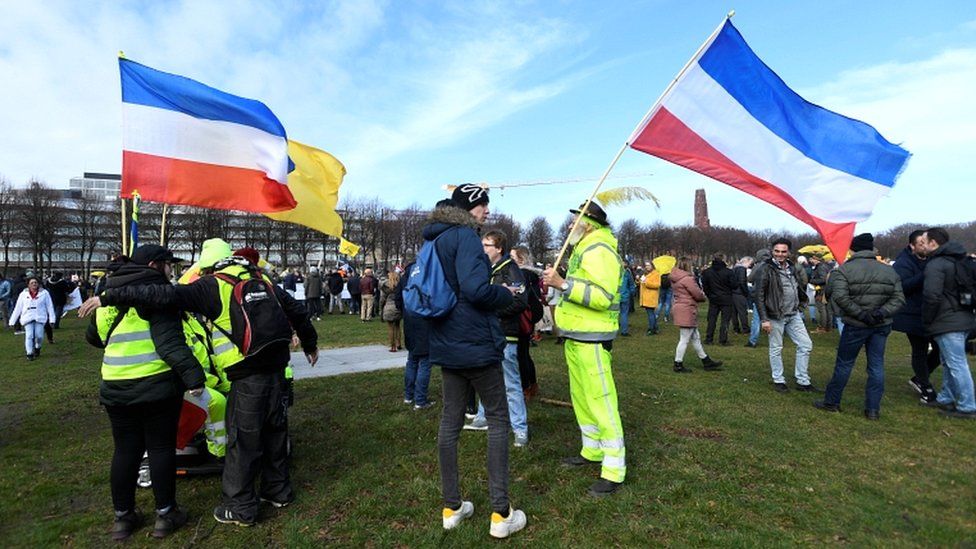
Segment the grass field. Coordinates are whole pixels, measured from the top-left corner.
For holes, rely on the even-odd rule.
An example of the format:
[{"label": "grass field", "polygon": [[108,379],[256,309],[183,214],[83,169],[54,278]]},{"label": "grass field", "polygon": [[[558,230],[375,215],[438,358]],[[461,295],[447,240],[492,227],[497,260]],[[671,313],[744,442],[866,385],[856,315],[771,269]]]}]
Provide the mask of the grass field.
[{"label": "grass field", "polygon": [[[880,422],[867,422],[861,414],[864,380],[863,355],[845,394],[840,415],[814,410],[810,394],[776,394],[770,386],[766,348],[744,349],[745,336],[734,336],[734,346],[707,349],[726,364],[725,372],[703,373],[690,352],[686,362],[697,371],[685,376],[670,372],[677,329],[668,325],[655,337],[644,337],[643,314],[632,315],[634,337],[618,339],[614,352],[614,371],[627,443],[628,475],[625,487],[614,497],[598,501],[584,495],[597,472],[560,469],[559,459],[579,451],[579,433],[570,409],[533,402],[529,407],[530,446],[511,450],[511,497],[528,514],[528,526],[512,542],[549,547],[661,546],[773,546],[845,544],[851,546],[976,546],[976,423],[943,418],[918,404],[906,381],[911,375],[906,338],[894,333],[888,343],[887,384]],[[436,453],[438,409],[416,413],[402,404],[402,370],[301,381],[290,421],[295,445],[292,472],[298,503],[282,511],[263,506],[259,524],[249,529],[216,524],[209,514],[221,495],[217,477],[180,480],[177,497],[192,516],[188,527],[160,545],[140,530],[130,546],[357,546],[378,547],[481,546],[489,543],[484,433],[465,432],[460,446],[463,494],[475,503],[475,516],[453,532],[442,531]],[[108,419],[97,400],[99,352],[83,343],[83,320],[69,319],[37,362],[22,359],[22,338],[0,332],[0,543],[4,546],[104,546],[112,517],[107,471],[112,448]],[[322,320],[323,347],[384,341],[385,326],[339,315]],[[547,338],[533,351],[544,396],[569,399],[562,349]],[[810,371],[816,384],[823,387],[831,374],[837,334],[817,335]],[[141,490],[137,499],[144,512],[152,509],[151,491]],[[440,374],[435,370],[430,389],[439,402]],[[788,345],[787,373],[792,372],[792,347]]]}]

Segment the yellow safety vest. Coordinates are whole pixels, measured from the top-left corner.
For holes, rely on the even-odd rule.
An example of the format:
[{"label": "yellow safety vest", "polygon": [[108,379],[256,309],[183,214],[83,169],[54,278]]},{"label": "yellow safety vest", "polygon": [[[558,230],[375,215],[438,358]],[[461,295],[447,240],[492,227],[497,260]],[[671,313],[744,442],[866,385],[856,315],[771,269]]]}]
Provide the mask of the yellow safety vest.
[{"label": "yellow safety vest", "polygon": [[151,335],[149,322],[140,317],[135,308],[129,308],[122,318],[118,319],[119,309],[115,307],[103,307],[96,310],[96,324],[99,337],[105,346],[101,371],[102,380],[112,381],[138,379],[153,376],[170,370],[169,366],[157,354]]},{"label": "yellow safety vest", "polygon": [[614,339],[618,330],[620,299],[619,291],[623,273],[621,260],[617,252],[617,241],[608,228],[603,227],[586,234],[575,247],[568,266],[567,279],[569,287],[564,293],[556,309],[556,322],[561,336],[578,341],[605,341]]}]

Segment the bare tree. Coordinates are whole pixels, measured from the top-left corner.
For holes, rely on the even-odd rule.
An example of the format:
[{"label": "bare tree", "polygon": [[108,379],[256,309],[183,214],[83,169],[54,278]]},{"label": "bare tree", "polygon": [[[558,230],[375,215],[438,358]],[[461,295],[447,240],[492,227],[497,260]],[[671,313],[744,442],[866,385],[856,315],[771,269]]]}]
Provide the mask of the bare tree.
[{"label": "bare tree", "polygon": [[72,200],[73,207],[68,217],[72,235],[85,273],[90,273],[93,256],[96,250],[108,244],[112,232],[108,226],[113,220],[108,214],[108,207],[107,202],[92,194],[83,192],[80,196]]},{"label": "bare tree", "polygon": [[40,181],[31,180],[28,186],[19,196],[20,200],[16,216],[16,224],[18,231],[25,242],[31,248],[34,270],[39,273],[43,271],[45,266],[44,259],[46,253],[49,259],[53,252],[53,248],[59,237],[59,227],[63,225],[56,193]]},{"label": "bare tree", "polygon": [[548,257],[549,251],[552,245],[553,235],[553,231],[547,219],[542,216],[538,216],[531,221],[528,229],[525,235],[526,244],[535,260],[544,263],[548,261]]},{"label": "bare tree", "polygon": [[5,178],[0,177],[0,246],[3,250],[4,260],[2,273],[7,276],[9,267],[11,245],[15,241],[17,232],[15,222],[18,199],[17,192],[8,182]]},{"label": "bare tree", "polygon": [[637,221],[633,219],[626,219],[615,232],[618,240],[618,249],[621,256],[625,257],[628,255],[636,255],[637,250],[643,231]]}]

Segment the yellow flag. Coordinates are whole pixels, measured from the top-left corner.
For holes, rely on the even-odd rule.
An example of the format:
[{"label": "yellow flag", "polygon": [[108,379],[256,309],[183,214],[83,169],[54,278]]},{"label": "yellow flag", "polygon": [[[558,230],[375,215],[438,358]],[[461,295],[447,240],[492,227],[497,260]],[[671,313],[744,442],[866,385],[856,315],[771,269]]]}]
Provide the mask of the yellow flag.
[{"label": "yellow flag", "polygon": [[344,255],[351,257],[357,255],[360,249],[360,246],[348,241],[340,236],[339,252]]},{"label": "yellow flag", "polygon": [[329,153],[295,141],[288,140],[288,154],[294,163],[296,168],[288,175],[288,188],[298,204],[293,210],[263,214],[275,220],[298,224],[314,229],[329,235],[341,237],[344,223],[335,210],[338,200],[338,192],[346,171],[345,166]]}]

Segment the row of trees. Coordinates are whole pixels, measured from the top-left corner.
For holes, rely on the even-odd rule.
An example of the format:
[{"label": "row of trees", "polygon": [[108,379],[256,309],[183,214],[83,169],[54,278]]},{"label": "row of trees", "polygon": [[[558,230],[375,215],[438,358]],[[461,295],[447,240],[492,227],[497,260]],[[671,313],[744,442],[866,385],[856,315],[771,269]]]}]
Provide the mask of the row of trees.
[{"label": "row of trees", "polygon": [[[7,273],[13,253],[29,255],[34,270],[45,271],[71,264],[87,271],[102,266],[111,253],[119,251],[123,226],[118,203],[82,193],[66,195],[34,180],[19,190],[0,179],[0,250],[3,254],[3,272]],[[168,208],[165,243],[193,261],[198,255],[204,239],[220,236],[236,247],[251,246],[280,267],[308,266],[312,259],[324,258],[327,266],[339,259],[338,239],[301,226],[275,221],[263,215],[180,206]],[[668,226],[659,222],[644,224],[630,218],[615,226],[621,255],[636,263],[644,263],[659,255],[687,255],[702,263],[718,253],[733,260],[769,246],[770,241],[782,235],[792,239],[796,247],[821,242],[813,232],[797,233],[719,227],[703,230],[690,226]],[[376,198],[347,200],[339,206],[347,239],[361,246],[362,254],[350,259],[361,266],[372,265],[381,269],[411,261],[423,243],[422,233],[429,211],[415,204],[403,209],[395,209]],[[510,244],[524,243],[538,263],[552,262],[574,218],[569,214],[556,231],[545,217],[536,217],[524,225],[505,214],[493,213],[487,227],[502,230],[508,235]],[[144,201],[139,214],[140,242],[159,242],[163,205]],[[905,224],[876,235],[876,244],[883,256],[894,257],[904,246],[909,232],[924,225]],[[976,222],[947,226],[953,238],[971,250],[976,248]]]}]

